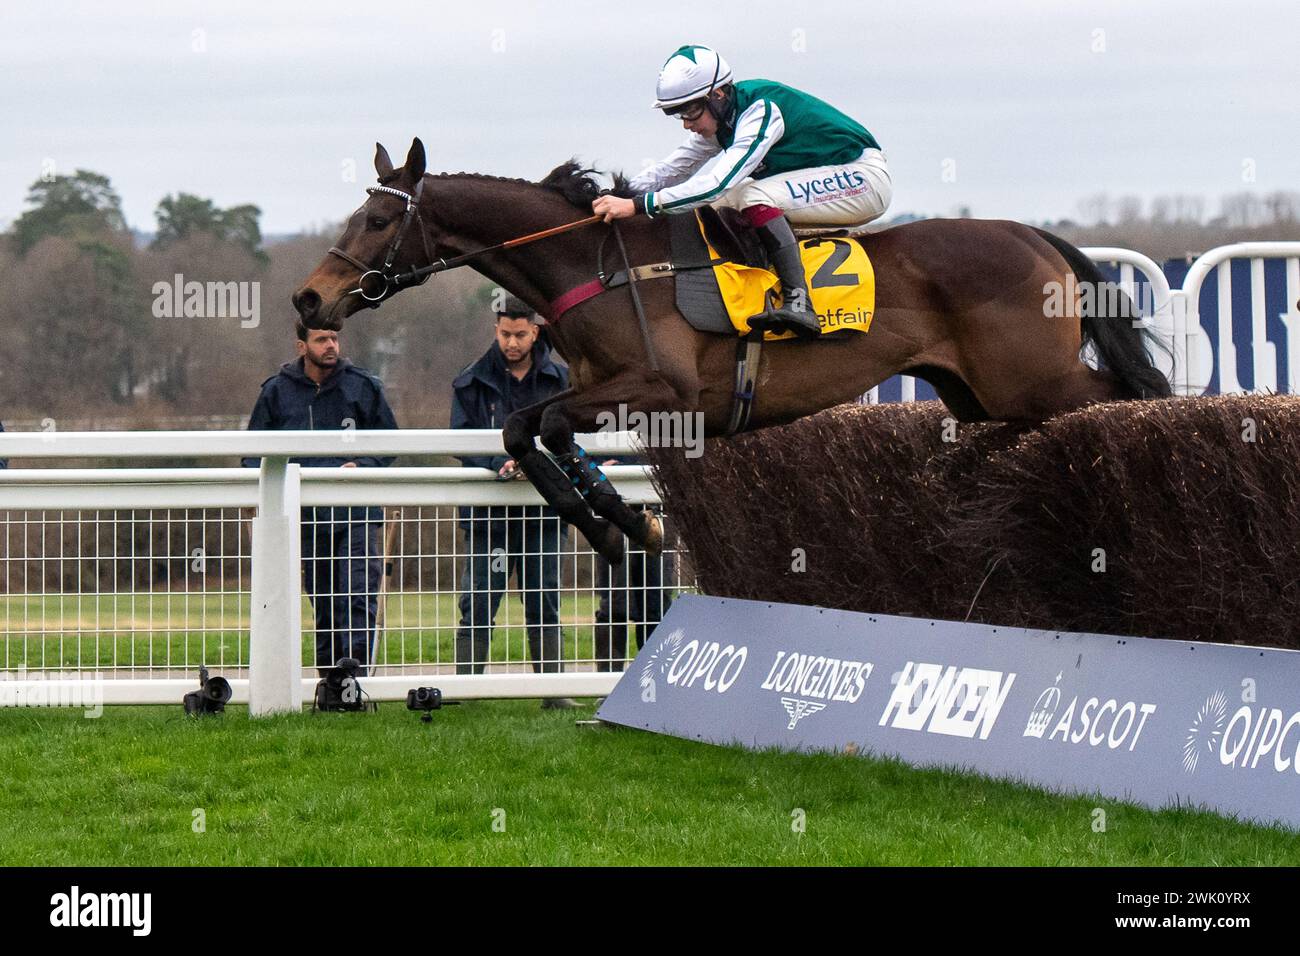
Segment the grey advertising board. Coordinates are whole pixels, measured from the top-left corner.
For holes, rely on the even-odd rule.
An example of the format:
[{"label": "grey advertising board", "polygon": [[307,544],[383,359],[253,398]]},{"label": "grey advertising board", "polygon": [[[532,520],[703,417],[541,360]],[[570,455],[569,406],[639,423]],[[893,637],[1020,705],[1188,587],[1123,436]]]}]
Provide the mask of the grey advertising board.
[{"label": "grey advertising board", "polygon": [[887,755],[917,766],[955,767],[1071,793],[1096,793],[1157,808],[1190,804],[1253,820],[1300,826],[1300,651],[998,627],[690,595],[677,600],[596,716],[611,723],[718,744]]}]

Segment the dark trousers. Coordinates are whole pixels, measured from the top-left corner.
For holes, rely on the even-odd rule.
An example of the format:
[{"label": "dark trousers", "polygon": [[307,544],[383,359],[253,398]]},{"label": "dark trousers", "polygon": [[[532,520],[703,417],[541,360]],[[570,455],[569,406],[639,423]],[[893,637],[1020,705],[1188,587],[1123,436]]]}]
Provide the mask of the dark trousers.
[{"label": "dark trousers", "polygon": [[671,603],[671,588],[664,588],[664,579],[672,577],[672,556],[665,553],[658,558],[648,558],[642,550],[627,553],[622,564],[614,568],[603,558],[597,557],[597,587],[600,599],[594,632],[594,653],[597,671],[622,671],[627,653],[628,624],[635,626],[637,650],[641,649],[663,617]]},{"label": "dark trousers", "polygon": [[459,600],[460,620],[455,642],[457,674],[482,673],[490,657],[490,643],[495,617],[510,574],[514,572],[522,593],[530,659],[535,672],[561,672],[562,638],[559,621],[560,529],[556,519],[513,518],[471,521],[466,537],[468,554],[463,567]]},{"label": "dark trousers", "polygon": [[375,632],[382,565],[380,546],[382,521],[366,519],[366,509],[351,509],[358,513],[355,518],[349,518],[349,508],[303,508],[301,543],[305,586],[314,611],[317,668],[331,667],[341,658],[354,657],[363,665],[369,665]]}]

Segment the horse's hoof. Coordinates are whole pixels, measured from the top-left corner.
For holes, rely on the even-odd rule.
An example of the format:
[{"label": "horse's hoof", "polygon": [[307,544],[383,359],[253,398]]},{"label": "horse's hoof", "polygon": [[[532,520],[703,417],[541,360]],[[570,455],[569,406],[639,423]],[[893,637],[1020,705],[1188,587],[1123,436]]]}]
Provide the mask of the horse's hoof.
[{"label": "horse's hoof", "polygon": [[646,510],[643,514],[643,546],[647,556],[651,558],[656,558],[660,556],[663,550],[664,536],[662,519],[652,512]]},{"label": "horse's hoof", "polygon": [[589,543],[596,551],[612,565],[619,565],[624,561],[625,545],[624,533],[613,524],[603,519],[598,519],[594,535],[587,535]]}]

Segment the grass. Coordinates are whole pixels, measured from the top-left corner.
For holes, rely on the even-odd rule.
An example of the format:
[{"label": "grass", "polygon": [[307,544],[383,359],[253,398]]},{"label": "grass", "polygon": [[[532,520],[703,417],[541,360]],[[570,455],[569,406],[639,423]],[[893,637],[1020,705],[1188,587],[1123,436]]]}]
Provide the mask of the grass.
[{"label": "grass", "polygon": [[[575,727],[572,712],[540,711],[536,701],[497,701],[446,708],[427,726],[398,705],[384,704],[377,714],[292,715],[250,722],[241,707],[215,719],[185,720],[176,708],[109,708],[94,721],[73,710],[0,710],[0,758],[7,774],[0,796],[0,865],[759,864],[1295,865],[1300,862],[1300,836],[1278,829],[1243,825],[1210,814],[1183,810],[1152,812],[1101,798],[1064,798],[1002,782],[857,757],[744,751],[619,729]],[[1096,807],[1106,809],[1106,832],[1092,829]],[[204,811],[205,832],[194,832],[195,810]],[[792,826],[800,809],[807,825],[801,834]]]},{"label": "grass", "polygon": [[[248,661],[249,594],[231,591],[218,593],[150,593],[0,596],[0,670],[70,668],[84,671],[134,667],[189,667],[205,663],[219,673],[222,666],[241,667]],[[388,596],[385,606],[385,631],[377,663],[453,663],[454,636],[459,617],[456,593],[398,592]],[[567,656],[590,660],[594,655],[592,623],[598,601],[592,592],[560,591],[560,614]],[[502,597],[491,647],[492,661],[528,661],[523,607],[517,590]],[[303,665],[315,665],[314,620],[310,603],[303,598]]]}]

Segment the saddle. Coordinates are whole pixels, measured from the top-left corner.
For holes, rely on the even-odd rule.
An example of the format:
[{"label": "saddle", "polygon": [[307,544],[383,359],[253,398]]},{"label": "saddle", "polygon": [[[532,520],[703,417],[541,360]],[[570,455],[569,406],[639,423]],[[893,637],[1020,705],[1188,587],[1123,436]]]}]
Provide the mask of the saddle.
[{"label": "saddle", "polygon": [[716,208],[709,205],[698,209],[699,223],[708,246],[712,247],[724,261],[738,262],[755,268],[769,268],[771,264],[756,233],[746,225],[740,211],[730,207]]},{"label": "saddle", "polygon": [[[738,342],[732,404],[726,435],[745,430],[756,397],[761,350],[765,340],[794,338],[793,332],[776,333],[749,328],[750,319],[764,312],[779,283],[758,237],[743,225],[737,210],[703,207],[694,214],[669,216],[670,261],[629,267],[606,274],[600,249],[597,254],[597,279],[552,301],[552,321],[577,302],[636,280],[673,278],[676,308],[697,331],[730,336]],[[817,312],[824,331],[817,341],[848,341],[851,332],[867,333],[875,311],[875,272],[862,244],[846,240],[847,231],[820,232],[799,242],[813,309]],[[647,340],[647,351],[654,356],[634,288],[633,295]]]},{"label": "saddle", "polygon": [[[671,275],[675,280],[675,305],[691,326],[701,332],[748,336],[750,318],[763,312],[769,297],[777,293],[778,281],[757,234],[747,227],[737,209],[704,207],[692,214],[670,216],[670,262],[650,267],[658,275]],[[874,271],[860,243],[847,241],[845,232],[841,230],[820,232],[814,238],[800,240],[814,310],[824,315],[822,340],[842,340],[850,332],[867,332],[874,312]],[[792,338],[794,333],[766,334],[768,340]]]},{"label": "saddle", "polygon": [[[730,207],[703,206],[696,211],[707,243],[724,259],[759,268],[771,268],[772,264],[756,234],[746,223],[740,210]],[[865,225],[852,228],[793,227],[792,231],[800,239],[850,238],[866,234],[870,227]]]}]

